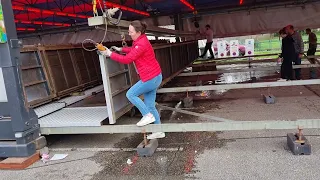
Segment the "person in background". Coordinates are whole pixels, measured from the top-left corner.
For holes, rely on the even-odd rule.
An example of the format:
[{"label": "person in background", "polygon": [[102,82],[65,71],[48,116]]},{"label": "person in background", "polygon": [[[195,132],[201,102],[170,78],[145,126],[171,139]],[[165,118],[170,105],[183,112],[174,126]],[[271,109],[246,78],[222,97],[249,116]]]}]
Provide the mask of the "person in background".
[{"label": "person in background", "polygon": [[[310,28],[307,28],[306,31],[306,35],[307,33],[309,37],[308,38],[309,48],[308,46],[307,56],[314,56],[316,52],[317,46],[317,38],[316,34],[312,32]],[[312,79],[316,79],[317,77],[317,73],[316,68],[312,67],[314,68],[311,68],[310,73],[310,78]],[[309,58],[310,62],[313,64],[315,64],[315,58]]]},{"label": "person in background", "polygon": [[294,41],[292,37],[292,36],[287,34],[285,28],[284,28],[279,31],[279,34],[282,38],[282,42],[281,53],[279,56],[278,62],[280,62],[282,58],[281,71],[281,80],[278,81],[292,80],[292,69],[293,71],[292,64],[293,60],[297,59],[296,58],[295,48],[294,45]]},{"label": "person in background", "polygon": [[[301,34],[299,32],[295,31],[293,26],[291,25],[287,25],[285,29],[286,29],[286,33],[291,36],[292,36],[293,40],[294,40],[294,44],[296,57],[293,62],[294,62],[294,65],[301,65],[301,59],[304,53],[304,42],[303,42]],[[299,68],[297,69],[295,69],[295,78],[296,80],[300,80],[301,78],[301,69]]]},{"label": "person in background", "polygon": [[211,57],[208,59],[214,59],[214,54],[212,50],[213,36],[213,31],[210,26],[211,25],[206,25],[205,27],[206,29],[204,33],[201,33],[206,36],[206,40],[207,40],[203,54],[199,57],[202,58],[206,55],[206,54],[208,50],[209,50]]},{"label": "person in background", "polygon": [[[126,64],[134,63],[136,67],[141,80],[139,81],[129,89],[126,95],[130,102],[136,106],[139,110],[143,116],[141,120],[137,124],[137,126],[144,126],[152,123],[156,124],[160,124],[160,117],[155,105],[156,96],[156,92],[162,81],[162,74],[160,66],[155,56],[154,50],[145,33],[147,27],[146,23],[137,20],[130,23],[128,32],[133,41],[132,47],[126,48],[112,47],[115,51],[127,53],[126,55],[121,55],[106,48],[106,50],[100,53],[110,58],[113,60],[121,63]],[[148,140],[149,139],[165,138],[165,133],[161,132],[155,132],[147,136]],[[144,102],[140,99],[140,95],[144,95]]]}]

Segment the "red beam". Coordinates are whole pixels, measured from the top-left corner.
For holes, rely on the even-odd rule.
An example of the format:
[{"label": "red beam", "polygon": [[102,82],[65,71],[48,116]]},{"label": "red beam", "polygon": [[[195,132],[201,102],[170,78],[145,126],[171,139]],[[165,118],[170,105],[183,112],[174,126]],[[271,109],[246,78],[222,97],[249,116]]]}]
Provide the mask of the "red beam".
[{"label": "red beam", "polygon": [[195,9],[195,7],[191,5],[188,1],[184,0],[180,0],[180,2],[181,2],[187,6],[192,10],[194,11]]},{"label": "red beam", "polygon": [[60,26],[69,27],[71,26],[71,24],[61,23],[52,22],[40,21],[35,21],[19,20],[15,20],[15,23],[27,24],[42,25],[56,26]]},{"label": "red beam", "polygon": [[[16,17],[17,19],[24,20],[34,19],[38,18],[37,13],[39,13],[42,11],[43,14],[42,17],[46,17],[54,15],[54,14],[62,16],[77,17],[85,19],[85,18],[89,18],[89,16],[85,16],[77,14],[67,13],[74,10],[73,7],[66,7],[64,10],[64,12],[61,12],[56,9],[56,11],[54,10],[43,10],[35,8],[29,8],[21,6],[13,6],[13,9],[16,10],[33,12],[33,13],[28,15],[28,16],[25,14],[17,14]],[[107,1],[106,5],[109,7],[119,7],[121,10],[126,11],[127,11],[139,14],[146,16],[150,16],[150,14],[146,12],[137,10],[129,7],[123,6],[119,4],[113,3]],[[88,11],[92,11],[92,4],[83,4],[83,9],[77,8],[76,7],[75,12],[79,12],[83,10]],[[99,5],[98,8],[100,8]],[[32,14],[35,13],[37,14]]]},{"label": "red beam", "polygon": [[16,28],[17,31],[35,31],[37,29],[33,28]]},{"label": "red beam", "polygon": [[82,15],[70,13],[60,12],[58,11],[44,10],[36,8],[27,7],[19,6],[12,6],[13,10],[27,11],[29,12],[40,13],[48,15],[55,15],[60,16],[75,17],[85,19],[89,18],[89,16]]},{"label": "red beam", "polygon": [[240,0],[240,5],[242,5],[244,0]]},{"label": "red beam", "polygon": [[107,6],[112,7],[117,7],[122,10],[125,11],[127,11],[135,13],[146,16],[150,16],[151,15],[147,12],[138,10],[125,6],[115,3],[114,3],[107,1],[106,4]]}]

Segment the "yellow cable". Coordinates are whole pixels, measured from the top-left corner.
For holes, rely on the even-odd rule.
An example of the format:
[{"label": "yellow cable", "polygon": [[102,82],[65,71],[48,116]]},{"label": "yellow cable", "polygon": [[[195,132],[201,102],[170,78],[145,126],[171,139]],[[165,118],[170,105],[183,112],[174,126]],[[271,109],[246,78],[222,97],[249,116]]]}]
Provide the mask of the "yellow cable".
[{"label": "yellow cable", "polygon": [[97,4],[96,0],[94,0],[92,1],[93,9],[93,13],[96,14],[97,14]]}]

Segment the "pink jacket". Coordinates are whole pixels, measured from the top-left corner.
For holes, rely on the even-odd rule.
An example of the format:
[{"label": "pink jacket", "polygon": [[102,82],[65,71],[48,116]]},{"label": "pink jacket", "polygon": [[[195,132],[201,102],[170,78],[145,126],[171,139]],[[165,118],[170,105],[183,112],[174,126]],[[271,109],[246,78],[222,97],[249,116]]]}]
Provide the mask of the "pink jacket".
[{"label": "pink jacket", "polygon": [[119,62],[124,64],[128,64],[134,62],[135,64],[141,80],[145,82],[152,79],[160,74],[161,74],[161,69],[159,64],[157,60],[156,59],[154,51],[151,44],[147,38],[148,37],[144,34],[134,41],[132,47],[122,48],[122,52],[126,53],[126,55],[121,55],[113,52],[111,55],[111,59],[112,59]]}]

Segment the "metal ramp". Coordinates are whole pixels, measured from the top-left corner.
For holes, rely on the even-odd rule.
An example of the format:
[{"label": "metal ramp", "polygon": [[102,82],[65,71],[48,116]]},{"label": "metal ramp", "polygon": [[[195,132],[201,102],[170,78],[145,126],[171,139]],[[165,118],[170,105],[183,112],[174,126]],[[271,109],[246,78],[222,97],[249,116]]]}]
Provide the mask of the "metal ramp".
[{"label": "metal ramp", "polygon": [[84,91],[84,95],[78,96],[73,96],[67,97],[57,101],[35,108],[34,109],[34,110],[36,114],[39,118],[43,117],[54,112],[62,109],[68,106],[78,102],[92,95],[92,93],[98,93],[103,91],[103,86],[101,85]]},{"label": "metal ramp", "polygon": [[81,127],[85,126],[88,127],[92,127],[101,126],[102,121],[108,118],[107,108],[106,106],[90,107],[78,107],[68,108],[68,106],[83,100],[88,97],[92,95],[92,93],[98,93],[103,91],[103,86],[101,85],[84,91],[84,95],[78,96],[73,96],[67,97],[57,101],[35,108],[35,112],[39,118],[38,120],[40,127],[44,128],[67,127]]},{"label": "metal ramp", "polygon": [[108,118],[107,107],[105,106],[101,106],[103,107],[85,107],[69,108],[65,108],[53,113],[43,117],[39,119],[39,123],[41,128],[47,128],[52,127],[50,128],[65,127],[92,127],[101,126],[101,122],[106,119]]}]

